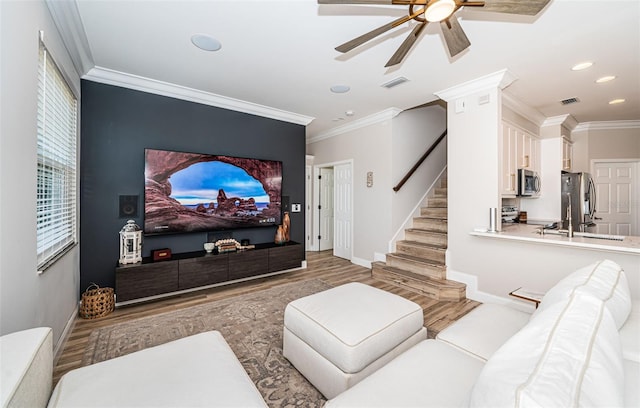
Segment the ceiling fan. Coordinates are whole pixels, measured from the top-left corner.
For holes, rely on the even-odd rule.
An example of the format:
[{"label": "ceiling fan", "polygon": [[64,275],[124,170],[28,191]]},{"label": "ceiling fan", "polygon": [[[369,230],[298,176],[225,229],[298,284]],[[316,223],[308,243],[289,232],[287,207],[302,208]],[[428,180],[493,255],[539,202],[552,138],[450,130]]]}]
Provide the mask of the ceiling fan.
[{"label": "ceiling fan", "polygon": [[477,7],[481,10],[494,12],[523,15],[537,15],[551,0],[492,0],[478,1],[456,0],[318,0],[318,4],[364,4],[387,5],[409,5],[408,15],[400,18],[353,39],[335,48],[339,52],[345,53],[384,33],[413,19],[419,22],[393,55],[384,67],[389,67],[400,63],[409,51],[427,24],[431,22],[440,24],[451,58],[470,46],[470,42],[457,19],[452,17],[455,12],[463,7]]}]

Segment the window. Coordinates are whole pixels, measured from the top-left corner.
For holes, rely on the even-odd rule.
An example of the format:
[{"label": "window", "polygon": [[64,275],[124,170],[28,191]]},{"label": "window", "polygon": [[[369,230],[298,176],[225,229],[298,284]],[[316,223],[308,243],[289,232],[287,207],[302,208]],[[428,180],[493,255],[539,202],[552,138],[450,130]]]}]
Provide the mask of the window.
[{"label": "window", "polygon": [[77,100],[43,43],[40,40],[38,79],[37,146],[37,248],[38,270],[43,271],[75,244],[77,239],[76,204],[77,199],[76,184],[76,176]]}]

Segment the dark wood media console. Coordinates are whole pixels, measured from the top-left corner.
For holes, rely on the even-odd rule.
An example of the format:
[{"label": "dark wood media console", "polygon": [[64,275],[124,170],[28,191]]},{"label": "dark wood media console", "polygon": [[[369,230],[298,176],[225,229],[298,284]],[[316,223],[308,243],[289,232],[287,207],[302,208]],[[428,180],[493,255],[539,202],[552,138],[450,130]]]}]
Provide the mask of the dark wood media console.
[{"label": "dark wood media console", "polygon": [[304,249],[301,244],[294,242],[289,242],[283,245],[269,244],[256,244],[254,249],[218,254],[209,254],[203,251],[174,254],[171,260],[153,262],[151,257],[143,258],[142,263],[129,265],[116,266],[116,282],[115,287],[116,299],[118,303],[131,301],[191,289],[263,275],[300,267],[304,257]]}]

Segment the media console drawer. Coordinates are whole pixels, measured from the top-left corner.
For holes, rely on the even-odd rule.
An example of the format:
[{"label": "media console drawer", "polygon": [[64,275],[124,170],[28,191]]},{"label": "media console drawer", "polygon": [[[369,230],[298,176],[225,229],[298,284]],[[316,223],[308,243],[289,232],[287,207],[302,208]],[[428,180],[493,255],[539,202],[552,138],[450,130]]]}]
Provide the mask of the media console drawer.
[{"label": "media console drawer", "polygon": [[179,270],[177,262],[169,261],[162,262],[122,266],[116,268],[116,280],[115,291],[117,296],[116,301],[120,302],[162,294],[179,290]]},{"label": "media console drawer", "polygon": [[180,289],[185,289],[209,285],[222,282],[229,280],[228,265],[228,260],[225,253],[220,255],[183,259],[179,260],[179,285]]},{"label": "media console drawer", "polygon": [[117,303],[128,302],[153,296],[163,295],[184,290],[192,290],[198,288],[300,267],[304,257],[304,248],[301,244],[289,241],[286,245],[266,244],[256,244],[255,249],[219,254],[208,254],[203,251],[177,254],[172,254],[172,259],[160,262],[153,262],[150,257],[144,258],[142,264],[125,265],[116,267],[116,282],[115,289]]}]

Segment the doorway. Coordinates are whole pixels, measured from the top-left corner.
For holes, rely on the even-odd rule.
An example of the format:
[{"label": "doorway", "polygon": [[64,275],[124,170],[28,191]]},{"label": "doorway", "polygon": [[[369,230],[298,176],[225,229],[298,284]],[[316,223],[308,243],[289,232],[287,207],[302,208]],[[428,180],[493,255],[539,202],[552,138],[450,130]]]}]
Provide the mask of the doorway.
[{"label": "doorway", "polygon": [[353,229],[353,177],[352,173],[353,165],[350,161],[314,166],[314,185],[313,210],[310,214],[317,245],[313,246],[319,251],[332,250],[334,255],[351,261],[353,255],[352,251]]},{"label": "doorway", "polygon": [[595,220],[597,233],[631,236],[636,236],[640,234],[639,219],[639,212],[640,192],[638,188],[640,181],[640,161],[634,160],[592,160],[592,172],[596,189],[596,209]]}]

